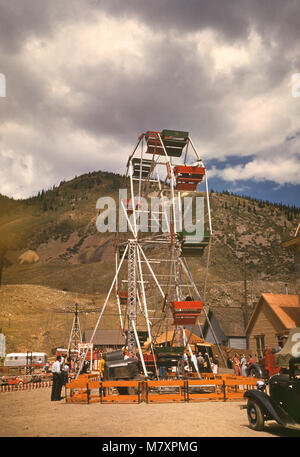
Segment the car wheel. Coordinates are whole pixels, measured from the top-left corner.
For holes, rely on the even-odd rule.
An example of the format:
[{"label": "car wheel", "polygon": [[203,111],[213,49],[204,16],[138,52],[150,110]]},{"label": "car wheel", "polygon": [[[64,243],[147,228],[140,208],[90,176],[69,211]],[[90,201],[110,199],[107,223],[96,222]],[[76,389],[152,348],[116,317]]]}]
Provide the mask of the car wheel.
[{"label": "car wheel", "polygon": [[260,374],[259,374],[257,369],[256,367],[252,367],[251,369],[250,367],[250,371],[249,375],[252,377],[260,378]]},{"label": "car wheel", "polygon": [[250,401],[249,401],[247,405],[247,412],[249,423],[250,428],[254,430],[260,431],[264,429],[264,418],[263,413],[261,409],[257,403]]},{"label": "car wheel", "polygon": [[[123,386],[119,386],[116,388],[120,396],[121,395],[130,395],[131,392],[130,391],[131,387]],[[116,379],[116,381],[122,381],[125,379]]]},{"label": "car wheel", "polygon": [[256,373],[254,369],[250,369],[249,372],[249,376],[254,377],[256,377]]}]

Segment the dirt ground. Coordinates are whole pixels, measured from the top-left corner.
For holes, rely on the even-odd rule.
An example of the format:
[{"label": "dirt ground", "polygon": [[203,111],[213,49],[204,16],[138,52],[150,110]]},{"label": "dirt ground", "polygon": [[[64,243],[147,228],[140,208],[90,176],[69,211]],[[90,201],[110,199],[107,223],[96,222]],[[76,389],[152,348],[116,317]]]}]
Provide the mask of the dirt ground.
[{"label": "dirt ground", "polygon": [[87,405],[73,404],[66,404],[64,399],[59,402],[50,402],[51,388],[46,388],[32,391],[1,392],[0,397],[1,425],[0,430],[0,437],[196,437],[273,437],[277,436],[300,437],[300,432],[293,430],[284,429],[275,422],[267,422],[264,432],[257,432],[249,429],[246,411],[239,408],[245,402],[215,402],[160,404],[109,404],[105,405],[97,403]]}]

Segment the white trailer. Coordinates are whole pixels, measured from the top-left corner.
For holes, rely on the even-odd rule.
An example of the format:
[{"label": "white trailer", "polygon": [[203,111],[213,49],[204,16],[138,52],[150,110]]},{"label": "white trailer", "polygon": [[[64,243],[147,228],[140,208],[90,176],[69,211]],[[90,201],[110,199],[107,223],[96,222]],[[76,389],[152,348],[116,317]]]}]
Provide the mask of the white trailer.
[{"label": "white trailer", "polygon": [[4,365],[4,366],[11,367],[24,366],[32,364],[40,364],[38,363],[45,364],[47,361],[47,354],[43,352],[29,352],[25,353],[8,353],[5,358]]}]

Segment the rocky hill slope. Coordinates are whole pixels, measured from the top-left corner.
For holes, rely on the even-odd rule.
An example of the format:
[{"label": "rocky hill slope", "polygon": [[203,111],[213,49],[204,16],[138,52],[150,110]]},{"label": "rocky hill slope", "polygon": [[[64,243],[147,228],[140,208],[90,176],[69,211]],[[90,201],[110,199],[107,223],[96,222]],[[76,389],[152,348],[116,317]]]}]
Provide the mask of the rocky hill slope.
[{"label": "rocky hill slope", "polygon": [[[63,322],[59,313],[54,313],[56,306],[62,307],[73,302],[80,296],[83,301],[100,304],[99,300],[106,295],[114,275],[114,234],[100,234],[96,228],[96,202],[99,197],[108,195],[117,199],[119,189],[127,186],[124,176],[99,171],[77,177],[27,200],[14,200],[0,195],[0,281],[2,285],[0,297],[1,304],[0,327],[7,336],[8,350],[21,350],[31,344],[37,349],[61,344],[65,339],[58,328],[64,329],[62,323],[52,328],[49,336],[45,316],[53,311],[52,321]],[[282,242],[292,236],[299,218],[299,209],[251,199],[227,193],[210,192],[210,199],[212,214],[213,235],[205,293],[205,303],[213,305],[240,306],[245,303],[244,280],[247,280],[247,303],[250,310],[262,292],[285,293],[287,289],[289,293],[295,293],[295,281],[292,256],[282,247]],[[208,250],[202,258],[193,258],[188,262],[199,289],[203,294]],[[30,258],[20,261],[20,256],[29,250],[34,251],[35,257]],[[27,327],[28,338],[20,334],[18,329]]]}]

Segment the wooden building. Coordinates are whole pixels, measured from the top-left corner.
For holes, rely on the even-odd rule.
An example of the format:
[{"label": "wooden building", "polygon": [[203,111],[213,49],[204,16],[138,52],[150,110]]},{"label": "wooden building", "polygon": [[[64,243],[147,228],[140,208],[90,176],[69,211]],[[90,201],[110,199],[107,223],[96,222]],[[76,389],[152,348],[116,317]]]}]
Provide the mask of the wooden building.
[{"label": "wooden building", "polygon": [[[97,330],[93,339],[94,348],[100,350],[114,350],[121,349],[125,345],[126,339],[125,335],[122,334],[121,330],[105,330],[99,329],[101,330]],[[93,333],[94,329],[85,329],[83,336],[83,343],[89,343]]]},{"label": "wooden building", "polygon": [[213,344],[217,343],[228,348],[234,348],[244,350],[247,348],[247,341],[246,337],[243,311],[241,307],[217,306],[210,306],[207,317],[202,328],[203,338],[207,341]]},{"label": "wooden building", "polygon": [[252,354],[258,357],[262,356],[263,352],[266,347],[283,347],[290,330],[300,325],[300,312],[298,296],[287,294],[278,294],[264,293],[260,298],[254,309],[246,328],[246,333],[248,341],[248,347]]}]

